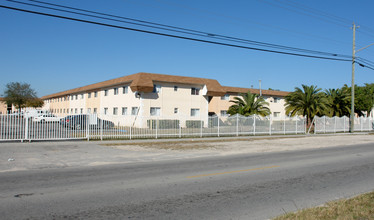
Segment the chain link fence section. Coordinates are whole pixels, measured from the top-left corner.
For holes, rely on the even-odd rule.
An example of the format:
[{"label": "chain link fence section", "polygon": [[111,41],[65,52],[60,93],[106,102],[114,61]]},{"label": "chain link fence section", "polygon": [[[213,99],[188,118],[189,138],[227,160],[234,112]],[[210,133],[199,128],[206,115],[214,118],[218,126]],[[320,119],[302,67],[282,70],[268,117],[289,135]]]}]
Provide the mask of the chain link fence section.
[{"label": "chain link fence section", "polygon": [[[314,120],[314,132],[315,134],[320,133],[328,133],[349,132],[350,122],[350,121],[349,117],[345,116],[341,117],[336,117],[338,116],[332,117],[323,116],[321,117],[315,116]],[[373,119],[369,117],[365,117],[361,116],[362,117],[355,118],[354,121],[354,131],[358,131],[362,132],[367,131],[373,131],[374,129],[374,121]]]}]

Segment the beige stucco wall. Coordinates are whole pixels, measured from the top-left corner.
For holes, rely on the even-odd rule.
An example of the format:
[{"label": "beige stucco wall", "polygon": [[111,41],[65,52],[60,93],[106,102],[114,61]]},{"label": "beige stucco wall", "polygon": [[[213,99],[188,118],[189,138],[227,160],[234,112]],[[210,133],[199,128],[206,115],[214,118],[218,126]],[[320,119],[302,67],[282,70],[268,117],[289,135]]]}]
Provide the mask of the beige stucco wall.
[{"label": "beige stucco wall", "polygon": [[0,114],[7,114],[7,106],[5,102],[1,101],[0,102]]},{"label": "beige stucco wall", "polygon": [[[143,110],[142,115],[146,117],[172,119],[178,118],[181,119],[181,126],[184,126],[186,120],[203,120],[205,121],[204,125],[207,125],[208,113],[208,104],[207,97],[203,95],[203,85],[186,85],[175,83],[156,83],[154,84],[161,86],[161,89],[159,93],[147,93],[143,95],[142,100],[142,106]],[[160,107],[160,116],[150,116],[150,107]],[[191,95],[191,89],[192,87],[200,89],[199,95]],[[199,109],[199,116],[191,116],[191,109]],[[174,113],[174,108],[178,108],[178,113]],[[177,91],[174,91],[174,86],[177,86]]]},{"label": "beige stucco wall", "polygon": [[[101,92],[102,91],[91,91],[84,94],[85,106],[86,110],[85,108],[84,113],[89,113],[93,114],[94,112],[94,110],[95,108],[98,114],[100,113],[100,106],[101,96]],[[97,96],[95,98],[95,92],[96,92]],[[91,95],[89,99],[89,94]]]}]

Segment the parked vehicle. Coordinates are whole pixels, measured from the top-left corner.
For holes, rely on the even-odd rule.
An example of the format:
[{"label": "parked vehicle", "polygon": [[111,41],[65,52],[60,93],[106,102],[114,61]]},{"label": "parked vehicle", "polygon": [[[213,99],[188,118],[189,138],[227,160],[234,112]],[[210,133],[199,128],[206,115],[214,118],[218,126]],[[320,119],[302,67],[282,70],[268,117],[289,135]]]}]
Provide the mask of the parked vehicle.
[{"label": "parked vehicle", "polygon": [[39,116],[33,117],[32,121],[33,120],[35,122],[59,122],[61,118],[56,116],[52,114],[44,114]]},{"label": "parked vehicle", "polygon": [[50,115],[51,113],[47,110],[39,109],[29,108],[23,111],[22,112],[22,113],[25,117],[30,118],[39,117],[43,115]]},{"label": "parked vehicle", "polygon": [[66,127],[77,130],[86,129],[87,125],[91,128],[102,128],[106,129],[114,127],[114,123],[110,121],[101,119],[94,115],[71,115],[65,117],[60,120],[60,124]]}]

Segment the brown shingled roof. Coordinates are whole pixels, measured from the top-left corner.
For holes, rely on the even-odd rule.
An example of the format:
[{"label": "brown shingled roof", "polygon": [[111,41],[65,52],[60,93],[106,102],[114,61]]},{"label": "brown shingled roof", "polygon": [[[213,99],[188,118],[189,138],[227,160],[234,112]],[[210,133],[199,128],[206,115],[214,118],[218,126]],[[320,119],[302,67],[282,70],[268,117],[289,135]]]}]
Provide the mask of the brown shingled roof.
[{"label": "brown shingled roof", "polygon": [[163,82],[178,83],[187,84],[206,85],[208,90],[207,94],[210,96],[223,96],[226,92],[217,80],[211,79],[200,78],[192,77],[176,76],[170,75],[156,74],[140,72],[138,73],[113,79],[89,85],[65,91],[41,97],[42,99],[46,99],[58,97],[90,91],[98,90],[104,88],[110,87],[127,83],[130,83],[131,91],[149,92],[153,92],[153,86],[154,82]]},{"label": "brown shingled roof", "polygon": [[[237,87],[233,87],[223,86],[223,87],[227,93],[246,93],[249,91],[253,94],[260,94],[260,90],[258,89],[241,88]],[[262,95],[267,96],[274,96],[283,97],[289,94],[290,92],[283,91],[269,90],[262,90]]]}]

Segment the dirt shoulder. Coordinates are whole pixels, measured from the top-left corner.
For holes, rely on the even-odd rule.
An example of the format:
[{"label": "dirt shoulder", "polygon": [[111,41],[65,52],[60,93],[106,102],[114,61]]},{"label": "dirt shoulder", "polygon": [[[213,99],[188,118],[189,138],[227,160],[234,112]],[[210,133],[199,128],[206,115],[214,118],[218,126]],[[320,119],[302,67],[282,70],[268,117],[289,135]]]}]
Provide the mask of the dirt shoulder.
[{"label": "dirt shoulder", "polygon": [[346,134],[344,135],[292,136],[264,137],[214,138],[193,139],[155,140],[99,141],[88,142],[86,141],[52,142],[16,143],[0,143],[0,172],[7,172],[21,170],[59,168],[105,165],[114,164],[147,162],[204,157],[221,156],[237,154],[245,154],[297,150],[321,148],[359,144],[374,143],[374,135],[366,134],[360,134],[350,135]]}]

